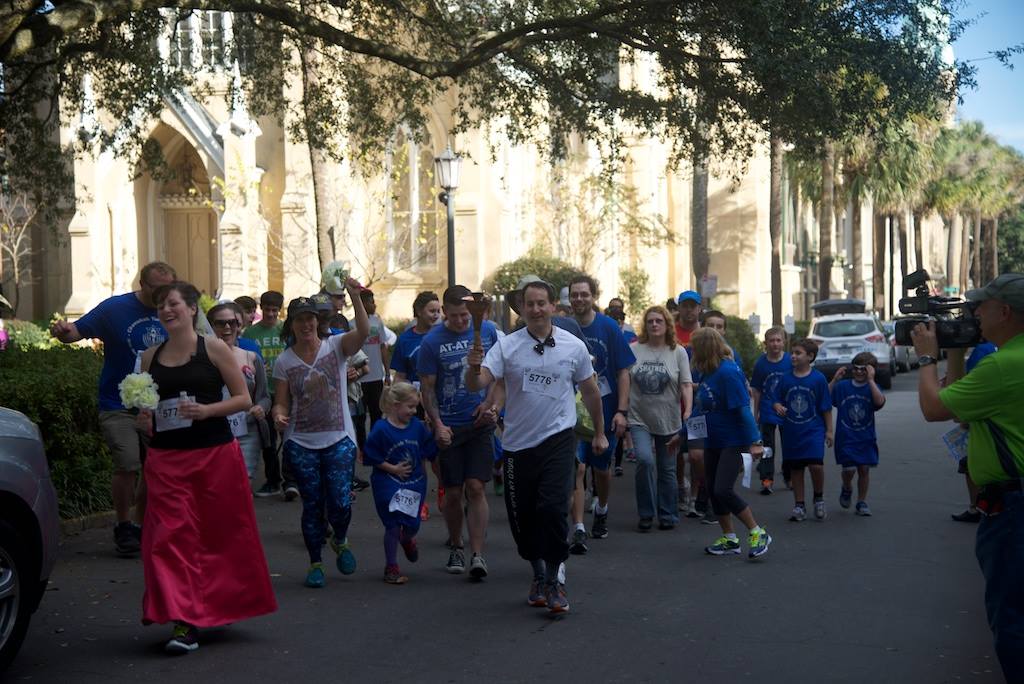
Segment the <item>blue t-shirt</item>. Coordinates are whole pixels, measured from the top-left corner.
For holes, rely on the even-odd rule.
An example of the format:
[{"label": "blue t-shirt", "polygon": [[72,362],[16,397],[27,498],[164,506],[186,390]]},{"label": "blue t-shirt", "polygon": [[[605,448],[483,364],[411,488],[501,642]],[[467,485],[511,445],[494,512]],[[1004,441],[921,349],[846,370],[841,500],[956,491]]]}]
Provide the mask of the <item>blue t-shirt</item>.
[{"label": "blue t-shirt", "polygon": [[[454,333],[445,325],[436,326],[423,337],[417,356],[417,375],[421,378],[425,376],[435,376],[435,389],[441,420],[446,426],[465,426],[474,422],[473,412],[486,396],[485,391],[471,392],[465,388],[464,372],[468,366],[467,355],[473,344],[473,330],[471,325],[464,333]],[[481,339],[485,355],[497,341],[497,329],[492,322],[484,320],[481,331]]]},{"label": "blue t-shirt", "polygon": [[402,525],[415,528],[419,527],[419,516],[413,517],[397,511],[388,511],[392,498],[399,489],[409,489],[425,495],[427,487],[427,478],[424,461],[434,459],[437,454],[437,445],[432,435],[421,420],[414,416],[406,427],[400,428],[393,425],[386,419],[376,421],[368,436],[364,448],[364,462],[368,465],[375,466],[382,463],[397,464],[407,461],[411,464],[411,472],[405,480],[374,466],[371,476],[374,499],[378,514],[385,526]]},{"label": "blue t-shirt", "polygon": [[99,382],[99,410],[104,411],[124,409],[119,396],[118,385],[126,376],[134,371],[137,356],[147,348],[162,343],[166,338],[166,333],[159,321],[156,310],[141,303],[133,292],[108,298],[86,314],[75,323],[78,331],[83,337],[100,339],[104,345],[104,360]]},{"label": "blue t-shirt", "polygon": [[750,398],[745,377],[739,366],[730,359],[723,359],[717,370],[703,378],[696,391],[694,401],[695,407],[691,415],[705,415],[708,435],[704,445],[709,448],[720,448],[734,446],[748,446],[761,438],[750,408]]},{"label": "blue t-shirt", "polygon": [[780,360],[776,362],[769,361],[766,354],[762,354],[755,363],[751,383],[752,388],[758,390],[761,394],[759,405],[759,419],[762,424],[772,424],[779,425],[784,421],[773,410],[771,397],[774,393],[778,383],[782,376],[792,371],[792,363],[788,352],[784,352]]},{"label": "blue t-shirt", "polygon": [[791,371],[780,379],[772,398],[773,402],[778,401],[787,408],[787,413],[781,425],[781,433],[785,460],[799,459],[824,460],[824,450],[825,426],[823,414],[832,410],[832,403],[827,381],[821,372],[812,368],[807,376],[797,377]]},{"label": "blue t-shirt", "polygon": [[986,356],[997,351],[996,345],[990,342],[984,342],[975,346],[965,363],[965,372],[970,373],[976,365]]},{"label": "blue t-shirt", "polygon": [[417,372],[417,356],[421,343],[428,333],[417,333],[414,327],[409,327],[399,336],[392,352],[390,364],[390,369],[404,374],[407,382],[416,383],[419,379]]},{"label": "blue t-shirt", "polygon": [[618,408],[618,372],[623,369],[627,369],[637,361],[617,324],[612,318],[600,313],[595,313],[594,319],[589,326],[581,326],[585,340],[594,359],[594,368],[602,395],[602,401],[606,431],[611,432],[611,421]]},{"label": "blue t-shirt", "polygon": [[262,350],[258,343],[253,340],[239,336],[237,339],[237,346],[243,350],[255,352],[260,359],[263,360]]},{"label": "blue t-shirt", "polygon": [[876,409],[870,388],[867,384],[857,385],[850,379],[844,379],[835,384],[831,394],[832,403],[837,409],[835,433],[835,454],[836,462],[841,465],[877,465],[878,461],[877,439],[874,416]]}]

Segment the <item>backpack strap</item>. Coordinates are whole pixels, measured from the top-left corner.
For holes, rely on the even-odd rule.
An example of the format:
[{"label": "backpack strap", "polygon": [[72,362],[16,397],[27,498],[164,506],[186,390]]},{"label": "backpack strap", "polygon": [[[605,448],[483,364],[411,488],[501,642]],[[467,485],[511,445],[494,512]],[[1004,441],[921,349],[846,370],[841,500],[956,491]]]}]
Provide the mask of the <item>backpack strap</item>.
[{"label": "backpack strap", "polygon": [[1024,477],[1017,468],[1015,460],[1002,431],[991,419],[986,419],[985,422],[993,439],[996,449],[998,459],[1001,466],[1011,480],[1016,479],[1021,481],[1024,486]]}]

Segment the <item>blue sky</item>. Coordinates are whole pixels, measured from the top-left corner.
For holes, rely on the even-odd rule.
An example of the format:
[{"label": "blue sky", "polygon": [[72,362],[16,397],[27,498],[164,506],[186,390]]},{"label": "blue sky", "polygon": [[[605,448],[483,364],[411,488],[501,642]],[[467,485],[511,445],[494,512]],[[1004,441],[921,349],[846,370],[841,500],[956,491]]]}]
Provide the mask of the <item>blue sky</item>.
[{"label": "blue sky", "polygon": [[[994,59],[973,62],[977,68],[977,89],[962,92],[964,103],[959,107],[958,118],[962,120],[980,120],[988,131],[1002,143],[1013,146],[1024,154],[1024,55],[1013,56],[1014,69],[1010,70]],[[957,13],[960,18],[978,17],[974,25],[970,26],[953,45],[955,55],[958,60],[972,60],[986,57],[988,51],[1024,43],[1024,0],[965,0]]]}]

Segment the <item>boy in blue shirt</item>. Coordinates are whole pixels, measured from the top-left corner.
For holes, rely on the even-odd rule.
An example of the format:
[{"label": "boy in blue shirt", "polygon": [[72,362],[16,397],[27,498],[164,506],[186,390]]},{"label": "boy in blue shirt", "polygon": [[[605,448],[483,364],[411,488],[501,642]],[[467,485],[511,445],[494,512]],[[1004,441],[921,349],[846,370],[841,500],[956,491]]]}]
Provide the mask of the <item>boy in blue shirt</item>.
[{"label": "boy in blue shirt", "polygon": [[[772,397],[780,379],[791,371],[792,365],[789,354],[785,351],[786,333],[783,327],[771,327],[765,334],[765,352],[756,361],[751,382],[751,393],[753,400],[753,414],[759,428],[763,445],[771,450],[772,455],[762,458],[758,464],[758,473],[762,484],[761,495],[771,495],[774,484],[774,462],[776,450],[776,431],[783,421],[772,408]],[[787,487],[791,481],[788,467],[784,463],[783,474]]]},{"label": "boy in blue shirt", "polygon": [[833,404],[837,410],[837,419],[834,455],[837,463],[842,467],[842,486],[839,501],[841,507],[849,508],[851,503],[853,474],[857,474],[858,496],[855,513],[860,516],[870,516],[871,512],[866,500],[869,483],[870,469],[877,466],[879,458],[874,413],[885,405],[885,398],[875,381],[876,359],[871,352],[861,352],[853,358],[851,366],[851,379],[845,379],[847,367],[840,367],[829,384]]},{"label": "boy in blue shirt", "polygon": [[790,351],[792,372],[782,377],[773,395],[773,410],[783,419],[781,431],[784,461],[789,463],[795,505],[789,520],[799,522],[806,518],[804,491],[804,470],[809,468],[813,487],[815,516],[820,522],[826,518],[826,510],[823,496],[824,482],[823,458],[825,446],[832,447],[833,441],[832,405],[827,379],[822,373],[810,367],[818,353],[818,345],[812,340],[805,339],[794,342]]}]

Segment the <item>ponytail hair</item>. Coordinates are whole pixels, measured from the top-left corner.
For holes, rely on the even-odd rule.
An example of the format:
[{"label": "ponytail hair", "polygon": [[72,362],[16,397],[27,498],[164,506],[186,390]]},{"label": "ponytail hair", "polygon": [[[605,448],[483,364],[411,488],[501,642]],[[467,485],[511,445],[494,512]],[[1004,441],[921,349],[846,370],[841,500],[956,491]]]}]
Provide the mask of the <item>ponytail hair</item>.
[{"label": "ponytail hair", "polygon": [[419,392],[413,385],[407,382],[397,382],[384,387],[380,400],[380,407],[382,411],[386,413],[390,407],[413,398],[419,398]]}]

